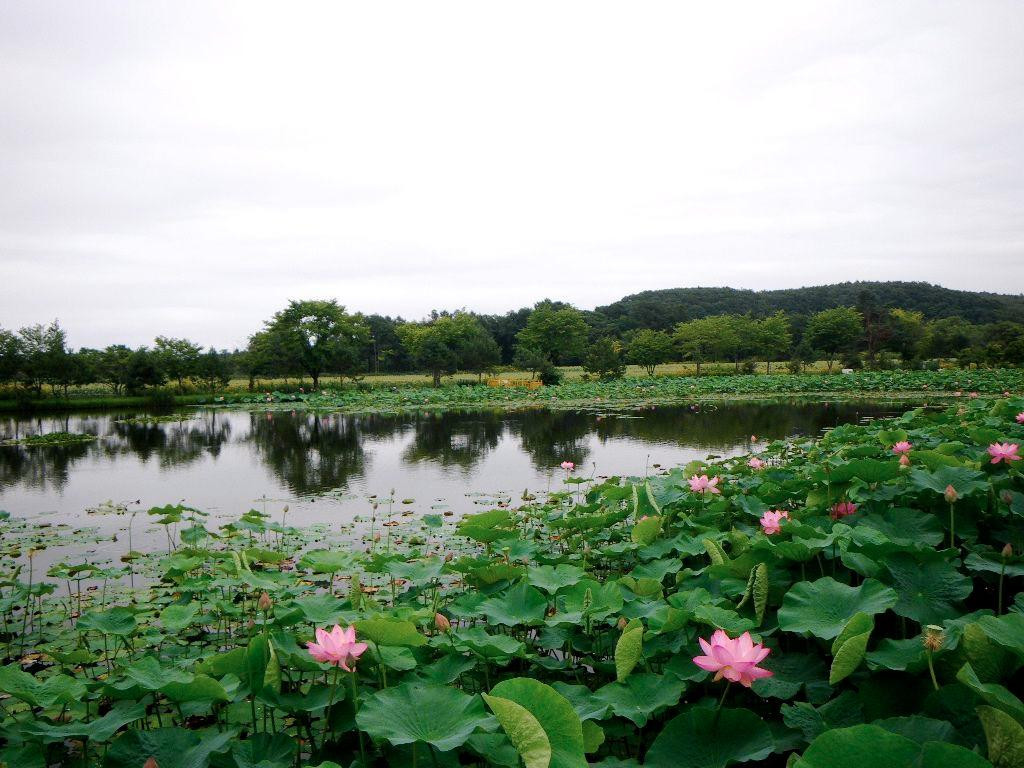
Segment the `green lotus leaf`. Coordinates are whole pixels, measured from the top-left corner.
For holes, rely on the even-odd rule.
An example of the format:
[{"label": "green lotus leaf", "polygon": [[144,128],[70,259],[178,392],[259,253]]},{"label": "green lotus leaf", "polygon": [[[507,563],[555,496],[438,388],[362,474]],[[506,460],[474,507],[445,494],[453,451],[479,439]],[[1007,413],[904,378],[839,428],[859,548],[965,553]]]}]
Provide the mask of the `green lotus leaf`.
[{"label": "green lotus leaf", "polygon": [[745,709],[722,709],[717,714],[712,707],[692,707],[668,722],[656,738],[647,753],[644,763],[645,768],[724,768],[735,763],[764,759],[774,750],[774,743],[770,730],[764,721],[753,712]]},{"label": "green lotus leaf", "polygon": [[620,636],[616,643],[614,657],[617,681],[621,683],[627,678],[642,658],[642,642],[644,630],[642,626],[638,626],[631,628],[627,628]]},{"label": "green lotus leaf", "polygon": [[[555,768],[585,768],[583,733],[580,719],[569,701],[551,687],[531,678],[514,678],[497,684],[489,695],[513,702],[528,711],[544,731],[550,745],[550,767]],[[509,730],[505,729],[511,740],[519,747]],[[504,729],[505,723],[499,715],[499,719]]]},{"label": "green lotus leaf", "polygon": [[550,594],[557,592],[561,588],[576,584],[585,577],[585,571],[581,568],[568,564],[559,564],[555,566],[547,565],[530,567],[527,572],[528,583]]},{"label": "green lotus leaf", "polygon": [[149,758],[154,758],[161,768],[207,768],[212,754],[228,751],[231,741],[237,738],[236,733],[230,730],[219,732],[214,729],[203,731],[192,731],[179,728],[158,728],[149,730],[129,730],[113,742],[107,752],[105,763],[106,768],[137,768],[145,764]]},{"label": "green lotus leaf", "polygon": [[970,579],[957,571],[948,561],[936,558],[921,560],[908,553],[898,553],[886,558],[885,565],[891,576],[891,584],[899,597],[893,611],[899,615],[908,617],[923,625],[940,624],[946,619],[952,618],[960,613],[959,603],[971,594],[973,585]]},{"label": "green lotus leaf", "polygon": [[669,706],[674,706],[679,700],[686,687],[686,683],[673,675],[659,675],[651,673],[632,674],[623,682],[616,682],[605,685],[593,693],[596,698],[611,709],[615,715],[629,719],[639,727],[643,727],[654,714]]},{"label": "green lotus leaf", "polygon": [[522,582],[508,589],[499,596],[488,599],[480,608],[489,624],[499,624],[509,626],[525,625],[532,626],[542,624],[548,603],[540,591],[526,583]]},{"label": "green lotus leaf", "polygon": [[799,633],[808,632],[820,638],[828,640],[837,637],[851,616],[859,612],[871,615],[882,613],[897,604],[898,596],[894,590],[873,579],[867,579],[857,587],[850,587],[827,576],[814,582],[800,582],[788,591],[778,612],[779,628],[785,631]]},{"label": "green lotus leaf", "polygon": [[424,741],[442,751],[448,751],[462,745],[477,728],[485,725],[491,720],[484,710],[480,697],[467,695],[451,687],[426,685],[414,683],[403,684],[378,691],[364,701],[356,717],[357,726],[376,740],[386,740],[396,746]]}]

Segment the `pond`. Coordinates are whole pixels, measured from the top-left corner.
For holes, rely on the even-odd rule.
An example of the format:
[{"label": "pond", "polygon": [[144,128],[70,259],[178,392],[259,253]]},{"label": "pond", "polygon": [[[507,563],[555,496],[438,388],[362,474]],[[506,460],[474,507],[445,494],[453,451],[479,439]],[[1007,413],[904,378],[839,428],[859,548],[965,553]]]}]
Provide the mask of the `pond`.
[{"label": "pond", "polygon": [[[760,402],[605,411],[534,410],[352,415],[294,411],[254,412],[210,409],[180,414],[180,420],[155,419],[134,413],[94,413],[0,418],[0,439],[62,431],[95,435],[94,441],[45,447],[0,446],[0,509],[38,523],[95,529],[94,537],[82,537],[81,544],[89,553],[114,555],[112,537],[127,526],[124,517],[86,513],[107,500],[127,505],[129,511],[182,502],[208,512],[213,526],[236,518],[253,507],[278,517],[287,503],[289,524],[338,523],[369,512],[372,497],[387,498],[393,490],[398,508],[420,514],[441,510],[458,514],[491,507],[497,499],[519,499],[525,492],[560,487],[564,473],[557,466],[564,460],[574,461],[583,475],[642,474],[697,459],[750,452],[753,434],[760,440],[815,434],[834,425],[903,412],[908,405],[870,402]],[[136,548],[163,542],[163,531],[140,523],[135,529]]]}]

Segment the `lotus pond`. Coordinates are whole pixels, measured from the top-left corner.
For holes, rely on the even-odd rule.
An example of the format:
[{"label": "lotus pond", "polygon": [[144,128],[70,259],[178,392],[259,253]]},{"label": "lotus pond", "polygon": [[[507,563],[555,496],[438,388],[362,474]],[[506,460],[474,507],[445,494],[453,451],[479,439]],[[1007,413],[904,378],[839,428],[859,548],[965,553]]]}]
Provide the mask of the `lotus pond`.
[{"label": "lotus pond", "polygon": [[[420,508],[406,516],[400,499],[381,494],[358,525],[297,524],[273,503],[216,525],[200,507],[171,504],[138,513],[161,530],[160,543],[112,564],[75,560],[42,567],[37,562],[52,530],[13,516],[0,521],[6,555],[0,604],[4,666],[0,667],[0,761],[17,768],[75,765],[117,768],[287,768],[291,766],[629,766],[850,768],[1012,766],[1024,765],[1024,525],[1024,483],[1017,454],[1024,439],[1024,400],[978,398],[835,428],[824,435],[757,440],[719,459],[689,459],[683,466],[629,467],[629,474],[603,477],[567,455],[548,487],[523,490],[461,516]],[[105,511],[123,520],[132,513],[113,504]]]},{"label": "lotus pond", "polygon": [[[564,411],[541,409],[379,414],[330,414],[288,409],[249,411],[211,409],[156,415],[131,411],[0,418],[0,438],[18,442],[0,446],[0,508],[48,528],[50,547],[38,556],[45,566],[73,553],[115,560],[129,550],[127,522],[136,516],[131,532],[132,546],[143,549],[163,545],[165,534],[144,512],[150,508],[183,501],[208,513],[209,526],[227,523],[251,508],[278,513],[288,504],[288,521],[298,525],[338,525],[369,517],[372,502],[395,495],[395,514],[447,513],[457,516],[532,492],[545,492],[560,483],[559,463],[570,459],[588,474],[643,473],[712,455],[747,453],[752,433],[763,439],[818,435],[824,428],[902,411],[900,403],[856,402],[758,402]],[[58,534],[65,534],[64,547],[57,551]]]}]

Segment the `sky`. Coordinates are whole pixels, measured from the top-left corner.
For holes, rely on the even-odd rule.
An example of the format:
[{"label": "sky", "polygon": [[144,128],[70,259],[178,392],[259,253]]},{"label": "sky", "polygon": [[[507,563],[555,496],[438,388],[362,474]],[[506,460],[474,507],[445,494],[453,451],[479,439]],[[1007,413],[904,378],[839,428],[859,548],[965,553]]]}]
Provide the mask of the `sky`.
[{"label": "sky", "polygon": [[6,0],[0,8],[0,326],[10,328],[59,318],[73,346],[150,343],[158,333],[221,347],[238,346],[289,299],[336,298],[350,310],[421,318],[434,308],[505,312],[550,296],[589,309],[641,290],[702,285],[771,289],[857,280],[921,280],[969,290],[1024,293],[1024,4],[1017,2],[908,0],[694,3],[516,2],[162,2]]}]

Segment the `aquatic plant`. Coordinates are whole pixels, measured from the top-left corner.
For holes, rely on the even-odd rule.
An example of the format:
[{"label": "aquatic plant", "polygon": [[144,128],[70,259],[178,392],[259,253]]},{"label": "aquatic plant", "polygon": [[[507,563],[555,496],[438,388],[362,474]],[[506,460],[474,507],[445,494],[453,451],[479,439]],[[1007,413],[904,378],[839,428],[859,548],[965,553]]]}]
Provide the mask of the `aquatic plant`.
[{"label": "aquatic plant", "polygon": [[[870,423],[837,427],[820,438],[758,443],[759,468],[746,456],[698,462],[637,477],[583,477],[558,472],[559,487],[460,518],[388,514],[388,543],[367,525],[295,527],[272,513],[252,510],[218,529],[198,510],[174,504],[141,515],[166,531],[164,551],[135,554],[128,569],[74,557],[40,569],[38,553],[66,544],[67,535],[0,514],[6,563],[0,582],[0,762],[19,768],[76,765],[116,768],[270,768],[397,765],[626,766],[721,768],[732,764],[843,768],[1015,766],[1024,734],[1024,704],[1018,696],[1024,667],[1024,480],[1016,460],[992,461],[989,446],[1020,445],[1022,400],[978,397]],[[891,447],[912,442],[914,462],[903,468]],[[719,478],[716,495],[690,485],[693,478]]]}]

